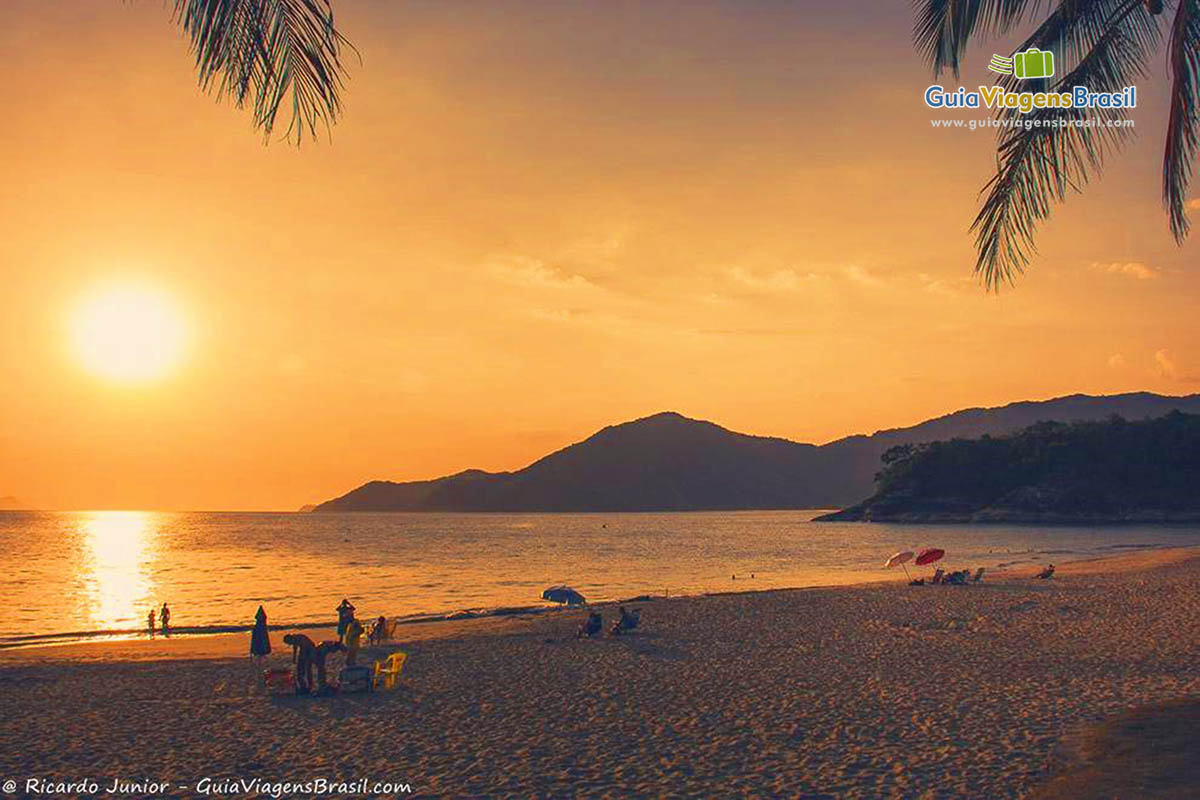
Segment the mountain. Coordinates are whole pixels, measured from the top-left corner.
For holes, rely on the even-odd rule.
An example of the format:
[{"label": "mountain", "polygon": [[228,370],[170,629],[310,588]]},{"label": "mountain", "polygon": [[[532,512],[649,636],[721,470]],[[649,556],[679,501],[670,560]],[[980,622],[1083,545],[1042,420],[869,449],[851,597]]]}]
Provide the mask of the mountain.
[{"label": "mountain", "polygon": [[716,425],[668,412],[605,428],[584,441],[551,454],[515,473],[493,473],[471,470],[440,479],[407,483],[371,482],[338,499],[319,505],[317,511],[360,510],[573,511],[577,510],[614,511],[806,507],[823,494],[804,479],[816,468],[816,446],[731,432]]},{"label": "mountain", "polygon": [[520,470],[496,473],[469,470],[438,479],[400,483],[373,480],[336,499],[317,504],[314,511],[621,511],[824,508],[847,506],[871,495],[883,453],[896,445],[1009,433],[1040,421],[1102,420],[1116,414],[1130,420],[1161,416],[1173,410],[1200,413],[1200,395],[1176,397],[1138,393],[1100,397],[1076,395],[1046,401],[1013,403],[1002,407],[966,409],[910,427],[848,437],[820,446],[732,432],[714,424],[667,412],[605,428],[586,440],[557,451]]},{"label": "mountain", "polygon": [[11,496],[0,496],[0,511],[28,510],[28,506],[22,503],[17,497]]},{"label": "mountain", "polygon": [[1105,422],[1039,423],[1012,434],[899,446],[887,452],[875,495],[850,508],[818,518],[822,521],[941,522],[1200,522],[1200,416],[1176,411],[1161,417],[1130,422],[1116,415]]}]

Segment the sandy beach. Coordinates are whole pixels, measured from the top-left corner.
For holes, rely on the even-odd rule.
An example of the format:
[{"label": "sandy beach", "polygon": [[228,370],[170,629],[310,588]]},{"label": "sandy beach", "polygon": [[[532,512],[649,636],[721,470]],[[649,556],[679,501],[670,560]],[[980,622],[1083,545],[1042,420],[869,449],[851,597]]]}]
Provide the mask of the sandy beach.
[{"label": "sandy beach", "polygon": [[[1062,565],[1052,581],[1031,580],[1027,572],[987,576],[979,585],[911,587],[897,583],[707,596],[643,602],[643,629],[623,637],[576,641],[582,611],[405,626],[399,646],[410,655],[400,690],[326,698],[270,698],[259,688],[245,652],[249,635],[104,642],[0,652],[0,777],[18,781],[18,795],[29,778],[62,781],[96,780],[102,792],[116,781],[163,781],[155,796],[251,796],[221,782],[257,778],[265,782],[327,780],[409,784],[413,796],[612,797],[1021,797],[1048,781],[1067,741],[1080,726],[1135,707],[1200,695],[1200,550],[1191,547]],[[273,632],[274,660],[287,664],[289,652]]]}]

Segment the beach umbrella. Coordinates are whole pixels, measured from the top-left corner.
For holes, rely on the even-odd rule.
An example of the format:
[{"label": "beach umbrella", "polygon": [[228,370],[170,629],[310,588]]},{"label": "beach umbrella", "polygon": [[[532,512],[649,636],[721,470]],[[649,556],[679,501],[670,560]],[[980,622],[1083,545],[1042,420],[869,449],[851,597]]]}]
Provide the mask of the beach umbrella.
[{"label": "beach umbrella", "polygon": [[551,587],[543,591],[542,595],[543,599],[553,602],[571,605],[577,605],[582,604],[586,601],[581,594],[568,586],[562,585]]},{"label": "beach umbrella", "polygon": [[927,565],[935,562],[943,558],[945,551],[939,548],[923,548],[916,556],[914,563],[919,566]]},{"label": "beach umbrella", "polygon": [[904,570],[906,575],[911,581],[911,577],[907,572],[906,562],[912,560],[914,556],[913,551],[901,551],[892,555],[884,564],[885,568],[891,568],[899,564]]}]

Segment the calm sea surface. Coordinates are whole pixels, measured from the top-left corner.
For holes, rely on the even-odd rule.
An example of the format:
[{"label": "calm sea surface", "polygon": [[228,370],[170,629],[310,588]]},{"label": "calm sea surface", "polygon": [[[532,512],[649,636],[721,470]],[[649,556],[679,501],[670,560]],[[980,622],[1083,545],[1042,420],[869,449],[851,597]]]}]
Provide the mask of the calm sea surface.
[{"label": "calm sea surface", "polygon": [[644,594],[677,594],[838,584],[892,577],[880,565],[893,551],[935,545],[947,550],[947,568],[1038,564],[1088,558],[1129,550],[1200,544],[1200,526],[1161,527],[909,526],[811,523],[814,512],[767,512],[635,514],[296,514],[97,512],[28,513],[0,512],[0,588],[8,610],[0,616],[0,644],[13,644],[32,636],[141,631],[148,609],[168,600],[176,629],[206,629],[249,624],[259,603],[266,607],[272,624],[333,622],[335,606],[344,595],[357,605],[360,617],[425,615],[538,604],[543,588],[565,582],[592,600],[619,599]]}]

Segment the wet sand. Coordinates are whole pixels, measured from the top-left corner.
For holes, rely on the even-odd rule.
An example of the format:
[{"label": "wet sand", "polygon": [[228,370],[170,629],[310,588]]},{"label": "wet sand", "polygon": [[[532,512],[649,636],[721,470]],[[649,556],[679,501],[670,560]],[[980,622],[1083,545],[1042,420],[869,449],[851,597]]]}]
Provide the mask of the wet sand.
[{"label": "wet sand", "polygon": [[[580,611],[403,626],[400,647],[410,655],[400,690],[324,698],[265,697],[247,658],[248,634],[76,644],[0,652],[0,778],[76,780],[162,780],[170,785],[156,795],[193,797],[202,778],[306,781],[315,778],[411,783],[414,796],[641,796],[1020,797],[1044,783],[1064,744],[1081,725],[1130,708],[1200,696],[1200,550],[1192,547],[1062,565],[1052,581],[1034,581],[1024,574],[988,575],[979,585],[911,587],[894,583],[708,596],[643,602],[643,628],[629,636],[576,641]],[[274,661],[286,666],[290,654],[273,632]],[[392,648],[367,650],[366,663]]]}]

